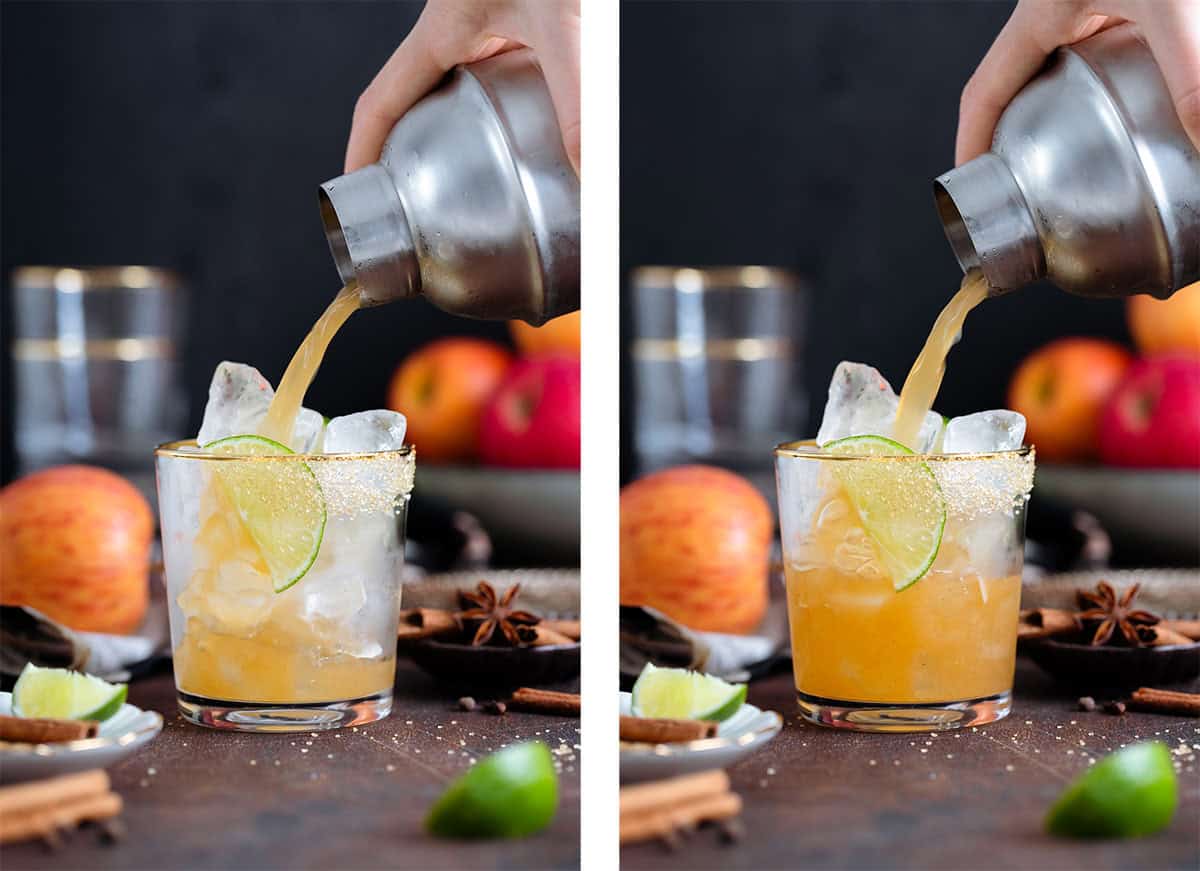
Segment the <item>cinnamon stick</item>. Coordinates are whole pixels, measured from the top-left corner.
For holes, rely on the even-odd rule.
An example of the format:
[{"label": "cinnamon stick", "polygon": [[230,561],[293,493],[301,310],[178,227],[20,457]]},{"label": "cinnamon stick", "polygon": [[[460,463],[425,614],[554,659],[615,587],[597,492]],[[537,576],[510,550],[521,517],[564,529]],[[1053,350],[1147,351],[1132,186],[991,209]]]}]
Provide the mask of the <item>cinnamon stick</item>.
[{"label": "cinnamon stick", "polygon": [[533,625],[519,625],[514,628],[521,644],[525,646],[540,647],[554,645],[575,644],[573,639],[546,626],[544,622]]},{"label": "cinnamon stick", "polygon": [[0,844],[37,837],[52,841],[56,839],[58,829],[75,825],[83,821],[108,819],[119,813],[122,807],[121,797],[110,791],[109,777],[101,768],[39,781],[0,788]]},{"label": "cinnamon stick", "polygon": [[619,738],[623,741],[646,743],[677,743],[716,737],[717,732],[717,723],[694,720],[621,716],[620,721]]},{"label": "cinnamon stick", "polygon": [[581,638],[581,620],[551,619],[543,619],[538,625],[565,636],[573,641],[579,641]]},{"label": "cinnamon stick", "polygon": [[99,724],[91,721],[38,718],[26,718],[0,715],[0,741],[18,742],[35,744],[42,743],[55,743],[97,737]]},{"label": "cinnamon stick", "polygon": [[724,771],[715,770],[707,772],[622,788],[620,794],[620,840],[621,844],[648,839],[669,837],[680,829],[688,829],[704,821],[727,819],[739,814],[742,804],[740,797],[729,791],[729,780]]},{"label": "cinnamon stick", "polygon": [[5,819],[11,815],[37,807],[72,801],[84,797],[102,794],[109,790],[110,782],[107,773],[101,769],[93,769],[73,774],[0,788],[0,819]]},{"label": "cinnamon stick", "polygon": [[619,842],[624,844],[651,839],[668,837],[678,829],[691,829],[702,822],[722,820],[737,816],[742,810],[742,799],[734,792],[727,792],[671,807],[648,815],[628,818],[621,816]]},{"label": "cinnamon stick", "polygon": [[667,806],[685,803],[730,791],[730,782],[725,770],[713,769],[708,771],[623,787],[620,789],[619,812],[621,817],[647,814]]},{"label": "cinnamon stick", "polygon": [[1188,645],[1193,643],[1190,638],[1160,623],[1152,626],[1142,626],[1137,628],[1138,636],[1146,646],[1157,647],[1172,645]]},{"label": "cinnamon stick", "polygon": [[1017,638],[1045,638],[1077,631],[1082,627],[1075,614],[1067,610],[1048,608],[1035,608],[1021,612]]},{"label": "cinnamon stick", "polygon": [[403,640],[417,640],[449,634],[460,630],[461,626],[452,612],[439,609],[423,608],[414,608],[401,611],[399,625],[398,637]]},{"label": "cinnamon stick", "polygon": [[533,712],[565,716],[581,716],[581,696],[576,694],[522,687],[514,691],[509,702],[510,706]]},{"label": "cinnamon stick", "polygon": [[1175,714],[1192,717],[1200,717],[1200,694],[1143,687],[1134,691],[1130,700],[1130,706],[1140,710],[1158,713]]},{"label": "cinnamon stick", "polygon": [[1193,620],[1164,620],[1159,622],[1158,626],[1168,629],[1193,641],[1200,641],[1200,619]]},{"label": "cinnamon stick", "polygon": [[81,822],[108,819],[120,813],[123,802],[118,793],[104,792],[93,795],[87,795],[68,801],[42,806],[0,817],[0,843],[8,843],[36,837],[51,837],[59,829],[77,825]]}]

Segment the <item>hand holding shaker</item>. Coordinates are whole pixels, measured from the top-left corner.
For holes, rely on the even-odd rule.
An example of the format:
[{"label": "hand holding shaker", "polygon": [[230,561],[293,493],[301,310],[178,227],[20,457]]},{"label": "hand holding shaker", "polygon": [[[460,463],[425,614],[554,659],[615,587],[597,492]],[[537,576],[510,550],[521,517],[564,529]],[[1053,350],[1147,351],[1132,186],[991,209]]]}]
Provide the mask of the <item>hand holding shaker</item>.
[{"label": "hand holding shaker", "polygon": [[357,280],[364,306],[421,295],[446,311],[475,318],[522,319],[535,325],[579,307],[580,183],[565,153],[548,89],[532,52],[523,48],[454,70],[441,86],[409,110],[391,130],[379,162],[327,182],[319,188],[321,214],[330,248],[343,282]]},{"label": "hand holding shaker", "polygon": [[997,125],[991,151],[935,179],[935,202],[949,241],[963,270],[979,267],[995,293],[1006,292],[1043,278],[1070,292],[1086,296],[1107,297],[1147,293],[1162,298],[1200,279],[1200,156],[1179,121],[1161,72],[1135,26],[1125,23],[1058,51],[1045,70],[1014,98]]}]

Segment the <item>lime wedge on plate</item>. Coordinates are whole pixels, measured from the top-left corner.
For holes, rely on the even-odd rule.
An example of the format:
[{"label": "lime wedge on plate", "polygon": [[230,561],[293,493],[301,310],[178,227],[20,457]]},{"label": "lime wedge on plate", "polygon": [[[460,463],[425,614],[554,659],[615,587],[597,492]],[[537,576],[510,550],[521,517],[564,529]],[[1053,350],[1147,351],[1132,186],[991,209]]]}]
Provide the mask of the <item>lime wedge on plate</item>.
[{"label": "lime wedge on plate", "polygon": [[713,676],[684,669],[660,668],[648,663],[639,676],[632,690],[631,709],[635,716],[701,720],[719,722],[727,719],[739,710],[745,702],[747,688],[745,684],[731,684]]},{"label": "lime wedge on plate", "polygon": [[12,704],[14,713],[21,717],[100,721],[106,720],[118,711],[125,702],[127,691],[126,684],[111,684],[93,676],[65,669],[41,668],[29,662],[22,670],[13,689]]},{"label": "lime wedge on plate", "polygon": [[1117,751],[1102,759],[1068,786],[1048,813],[1045,824],[1051,834],[1082,838],[1137,837],[1154,833],[1166,827],[1172,819],[1178,800],[1178,785],[1169,750],[1164,743],[1155,741],[1134,744]]},{"label": "lime wedge on plate", "polygon": [[890,461],[865,458],[912,456],[914,451],[893,440],[871,434],[840,439],[825,446],[830,453],[865,457],[831,463],[832,472],[856,510],[865,531],[875,544],[881,559],[891,575],[896,592],[904,590],[923,577],[930,569],[939,551],[946,520],[946,508],[943,495],[927,463],[904,460]]},{"label": "lime wedge on plate", "polygon": [[543,742],[528,742],[510,746],[483,759],[449,785],[432,807],[426,819],[426,828],[435,835],[456,838],[509,838],[530,835],[546,827],[554,817],[558,801],[558,783],[550,751]]},{"label": "lime wedge on plate", "polygon": [[[307,464],[300,462],[264,462],[248,459],[243,461],[217,462],[216,475],[230,497],[246,530],[257,546],[270,572],[275,593],[287,590],[304,576],[315,561],[322,542],[327,517],[324,497],[316,477]],[[241,435],[220,439],[203,446],[204,450],[218,454],[252,457],[292,455],[293,451],[278,442],[256,435]]]}]

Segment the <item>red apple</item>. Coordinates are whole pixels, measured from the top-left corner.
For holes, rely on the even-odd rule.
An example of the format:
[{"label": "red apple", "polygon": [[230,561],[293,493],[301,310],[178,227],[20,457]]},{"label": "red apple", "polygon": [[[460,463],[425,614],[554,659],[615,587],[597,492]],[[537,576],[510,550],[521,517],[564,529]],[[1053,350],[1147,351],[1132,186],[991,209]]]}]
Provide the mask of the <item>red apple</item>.
[{"label": "red apple", "polygon": [[483,412],[480,425],[480,456],[484,463],[498,466],[536,468],[578,468],[580,464],[580,364],[578,359],[559,355],[522,359],[515,364]]},{"label": "red apple", "polygon": [[1173,354],[1139,360],[1130,368],[1102,412],[1099,433],[1100,457],[1107,463],[1120,466],[1200,468],[1200,356]]}]

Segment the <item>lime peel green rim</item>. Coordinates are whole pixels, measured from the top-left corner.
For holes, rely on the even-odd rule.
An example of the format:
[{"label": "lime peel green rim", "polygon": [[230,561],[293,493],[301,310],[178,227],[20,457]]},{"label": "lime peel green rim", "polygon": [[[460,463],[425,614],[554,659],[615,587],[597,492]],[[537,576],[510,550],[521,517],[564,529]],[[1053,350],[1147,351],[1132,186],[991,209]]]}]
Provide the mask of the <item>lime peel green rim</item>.
[{"label": "lime peel green rim", "polygon": [[[324,541],[324,534],[328,519],[328,508],[318,479],[307,463],[301,463],[301,467],[312,477],[314,486],[321,500],[321,521],[315,537],[315,544],[307,560],[297,573],[281,582],[272,577],[272,587],[275,594],[280,594],[294,586],[306,575],[315,563]],[[204,448],[210,448],[224,444],[247,441],[272,445],[284,453],[276,455],[248,455],[212,454],[213,457],[240,460],[260,458],[277,459],[284,457],[302,457],[306,455],[298,455],[285,445],[272,439],[252,434],[230,436],[207,443]],[[246,518],[239,517],[244,524]]]},{"label": "lime peel green rim", "polygon": [[[914,575],[898,582],[896,577],[892,578],[894,591],[898,593],[908,589],[928,574],[937,558],[943,540],[948,512],[944,496],[935,476],[927,464],[923,461],[926,455],[917,454],[905,445],[888,437],[873,435],[858,435],[835,440],[825,445],[821,450],[828,452],[830,457],[848,458],[863,461],[875,459],[905,459],[921,461],[920,466],[927,474],[939,499],[941,510],[932,548],[927,559]],[[856,442],[868,442],[885,444],[897,450],[898,454],[890,455],[867,454],[863,455],[832,453],[831,448]],[[867,523],[863,522],[864,530],[879,547],[883,546],[867,527]],[[856,512],[861,514],[852,494],[848,494]]]}]

